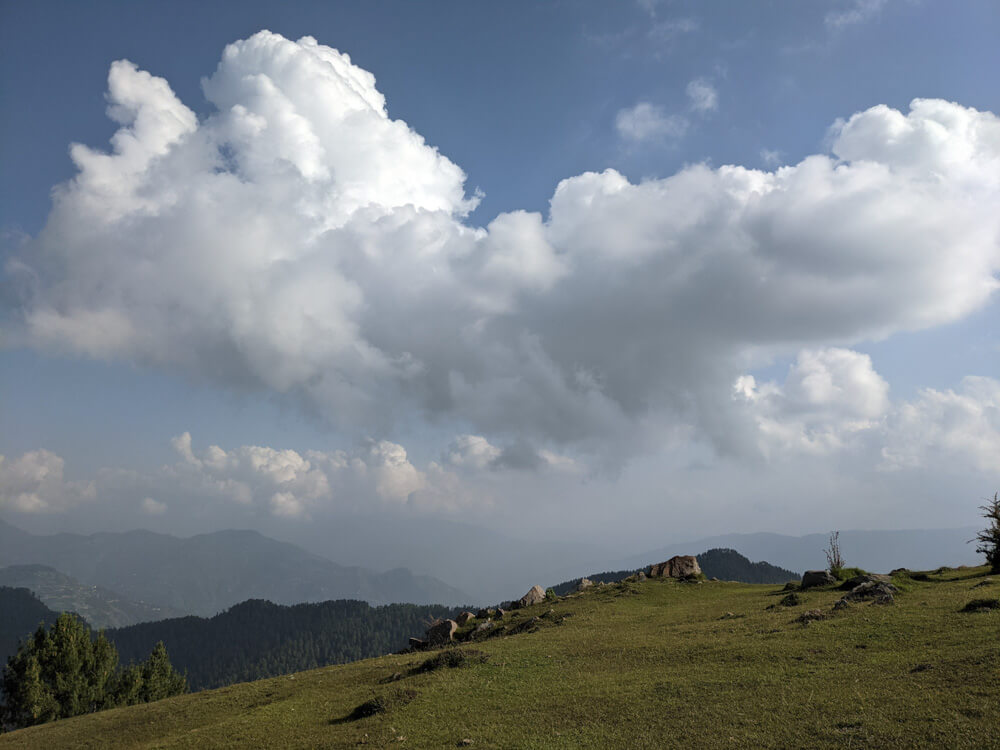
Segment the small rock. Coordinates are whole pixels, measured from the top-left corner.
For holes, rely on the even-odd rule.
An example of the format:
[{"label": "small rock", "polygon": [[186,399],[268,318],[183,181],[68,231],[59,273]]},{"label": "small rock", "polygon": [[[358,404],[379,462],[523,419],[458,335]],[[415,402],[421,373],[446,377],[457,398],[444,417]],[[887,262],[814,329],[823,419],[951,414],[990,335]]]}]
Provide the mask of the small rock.
[{"label": "small rock", "polygon": [[819,609],[813,609],[805,612],[794,621],[804,624],[808,624],[811,622],[826,619],[827,616]]},{"label": "small rock", "polygon": [[467,611],[463,611],[456,617],[456,621],[459,627],[463,627],[476,617],[472,612]]},{"label": "small rock", "polygon": [[546,600],[545,590],[541,586],[535,585],[522,597],[518,601],[518,606],[521,608],[537,604]]},{"label": "small rock", "polygon": [[499,620],[504,618],[506,615],[506,611],[503,609],[498,607],[495,611],[495,618]]},{"label": "small rock", "polygon": [[474,632],[479,633],[483,633],[487,632],[495,627],[495,624],[489,618],[487,620],[477,625]]},{"label": "small rock", "polygon": [[832,584],[836,582],[836,578],[827,570],[813,570],[804,572],[799,588],[804,589],[819,586],[824,586]]},{"label": "small rock", "polygon": [[582,591],[593,586],[593,582],[587,578],[582,578],[576,587],[576,591]]},{"label": "small rock", "polygon": [[473,740],[469,738],[464,738],[458,741],[457,746],[463,747],[470,746],[474,744]]},{"label": "small rock", "polygon": [[477,611],[476,615],[477,619],[483,619],[492,618],[495,614],[495,609],[483,608]]},{"label": "small rock", "polygon": [[779,603],[783,606],[788,607],[799,606],[802,602],[801,598],[796,592],[791,592],[782,598]]},{"label": "small rock", "polygon": [[849,608],[851,606],[849,602],[842,598],[836,602],[833,606],[833,611],[838,611]]},{"label": "small rock", "polygon": [[638,581],[644,581],[648,578],[647,577],[646,573],[642,571],[639,571],[636,575]]},{"label": "small rock", "polygon": [[536,616],[534,616],[529,619],[515,626],[509,631],[511,635],[521,634],[519,633],[529,632],[537,628],[540,618]]}]

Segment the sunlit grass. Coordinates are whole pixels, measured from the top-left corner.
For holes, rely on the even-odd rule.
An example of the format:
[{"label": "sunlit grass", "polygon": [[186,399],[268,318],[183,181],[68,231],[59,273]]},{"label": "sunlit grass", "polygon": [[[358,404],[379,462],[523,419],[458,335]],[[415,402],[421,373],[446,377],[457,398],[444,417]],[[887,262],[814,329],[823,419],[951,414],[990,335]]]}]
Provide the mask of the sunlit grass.
[{"label": "sunlit grass", "polygon": [[[797,607],[778,606],[780,586],[725,583],[684,584],[659,580],[604,587],[514,614],[520,619],[549,611],[572,614],[557,625],[547,617],[538,632],[477,642],[474,648],[489,655],[460,667],[418,672],[428,654],[388,656],[77,718],[0,737],[0,747],[357,747],[453,747],[464,738],[486,748],[775,747],[906,747],[997,748],[1000,735],[1000,611],[960,612],[970,600],[1000,596],[1000,581],[972,589],[987,573],[981,568],[930,573],[926,582],[899,578],[905,589],[891,606],[858,605],[806,626],[792,622],[799,613],[816,607],[828,612],[842,593],[833,589],[804,591]],[[363,719],[348,718],[360,704],[385,698],[386,711]],[[408,692],[404,701],[391,698],[400,690]]]}]

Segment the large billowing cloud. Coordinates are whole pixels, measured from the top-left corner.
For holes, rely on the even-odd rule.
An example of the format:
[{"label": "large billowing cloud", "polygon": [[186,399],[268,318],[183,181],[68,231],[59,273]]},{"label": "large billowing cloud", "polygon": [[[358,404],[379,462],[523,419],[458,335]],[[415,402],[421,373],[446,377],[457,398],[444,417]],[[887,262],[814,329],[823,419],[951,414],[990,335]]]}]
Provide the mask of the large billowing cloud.
[{"label": "large billowing cloud", "polygon": [[[556,187],[547,216],[526,212],[503,213],[480,229],[465,218],[476,200],[465,191],[463,172],[400,120],[392,120],[370,74],[307,36],[296,43],[263,31],[228,48],[203,90],[217,112],[200,121],[165,82],[121,60],[109,72],[109,113],[120,125],[108,154],[74,145],[77,178],[59,188],[46,227],[6,269],[17,334],[32,346],[131,361],[231,384],[273,389],[309,405],[345,431],[378,435],[398,421],[427,413],[453,420],[463,432],[594,450],[610,445],[625,455],[676,425],[687,425],[722,451],[752,452],[761,446],[756,424],[798,408],[803,415],[782,440],[828,447],[859,421],[874,419],[880,385],[867,363],[827,348],[954,321],[985,305],[997,288],[1000,256],[1000,120],[993,114],[938,100],[915,100],[907,113],[879,105],[833,125],[830,151],[774,171],[693,165],[669,177],[634,184],[612,169],[570,177]],[[757,393],[754,415],[731,395],[735,378],[764,362],[804,349],[827,353],[801,360],[792,391]],[[816,422],[827,404],[814,372],[825,371],[832,387],[864,390],[830,430]],[[379,485],[391,496],[420,483],[391,452],[380,451],[388,474]],[[502,460],[471,442],[455,453],[477,463]],[[278,483],[272,496],[275,509],[297,510]]]}]

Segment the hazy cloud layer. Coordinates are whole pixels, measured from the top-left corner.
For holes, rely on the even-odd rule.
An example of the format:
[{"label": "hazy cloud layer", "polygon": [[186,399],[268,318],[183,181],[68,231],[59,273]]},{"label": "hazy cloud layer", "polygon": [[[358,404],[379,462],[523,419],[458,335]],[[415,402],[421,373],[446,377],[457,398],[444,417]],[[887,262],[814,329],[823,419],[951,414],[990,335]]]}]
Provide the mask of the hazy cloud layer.
[{"label": "hazy cloud layer", "polygon": [[838,31],[847,27],[867,22],[877,16],[886,4],[888,0],[850,0],[841,4],[842,7],[828,12],[824,17],[824,22],[827,28],[834,31]]},{"label": "hazy cloud layer", "polygon": [[64,459],[48,450],[41,449],[27,452],[18,458],[10,458],[0,455],[0,507],[23,513],[42,513],[60,511],[84,501],[95,499],[96,489],[94,481],[65,481],[64,476]]},{"label": "hazy cloud layer", "polygon": [[[107,154],[78,144],[70,150],[79,174],[57,190],[47,225],[6,268],[14,339],[39,348],[137,362],[218,382],[280,391],[318,410],[337,428],[358,435],[383,434],[399,421],[432,414],[504,447],[495,455],[482,445],[456,446],[455,455],[488,466],[528,464],[544,444],[618,458],[644,449],[670,429],[690,429],[721,452],[760,453],[762,425],[772,425],[765,443],[830,450],[874,418],[884,384],[864,358],[828,348],[954,321],[985,305],[998,286],[1000,247],[1000,121],[995,115],[939,100],[914,100],[907,113],[878,105],[831,126],[830,151],[773,171],[692,165],[669,177],[634,184],[612,169],[569,177],[556,187],[547,216],[526,212],[502,213],[481,229],[464,219],[477,200],[465,192],[463,171],[401,121],[391,119],[373,77],[342,54],[307,37],[295,42],[264,32],[229,46],[203,88],[216,113],[200,121],[165,82],[122,60],[111,65],[108,114],[121,125]],[[177,476],[216,484],[236,500],[266,503],[272,512],[296,516],[324,496],[320,478],[338,458],[242,453],[199,454],[181,444]],[[427,502],[450,502],[448,462],[417,471],[391,444],[372,443],[364,455],[345,457],[345,472],[387,500],[426,492]],[[787,384],[773,388],[742,381],[743,400],[733,398],[733,382],[757,366],[804,350]],[[624,129],[639,136],[651,125],[633,112]],[[709,110],[716,100],[703,91],[694,99]],[[366,466],[363,480],[350,467],[355,459]],[[249,500],[238,487],[254,476]]]}]

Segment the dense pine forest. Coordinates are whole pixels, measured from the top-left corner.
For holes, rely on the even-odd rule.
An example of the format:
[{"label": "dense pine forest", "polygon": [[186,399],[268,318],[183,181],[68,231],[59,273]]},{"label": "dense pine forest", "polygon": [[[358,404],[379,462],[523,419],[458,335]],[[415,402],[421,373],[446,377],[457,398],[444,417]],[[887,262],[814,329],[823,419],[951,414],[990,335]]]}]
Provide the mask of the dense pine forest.
[{"label": "dense pine forest", "polygon": [[25,640],[40,624],[50,625],[55,622],[59,613],[51,610],[31,591],[25,588],[17,588],[0,586],[0,672],[7,662],[8,658],[16,652],[19,644]]},{"label": "dense pine forest", "polygon": [[107,636],[116,646],[124,663],[145,658],[158,641],[164,641],[173,665],[187,676],[191,690],[210,688],[386,654],[405,647],[409,637],[423,632],[431,620],[453,615],[455,609],[436,605],[395,604],[375,607],[359,601],[343,600],[284,606],[261,600],[249,600],[211,618],[192,616],[140,624],[107,632]]}]

